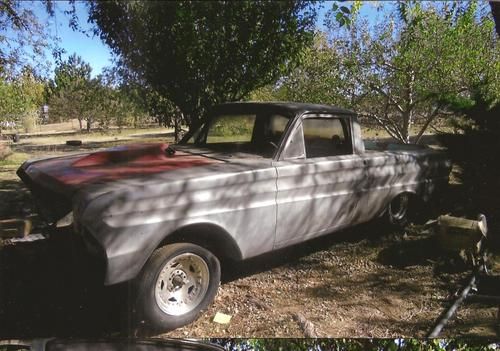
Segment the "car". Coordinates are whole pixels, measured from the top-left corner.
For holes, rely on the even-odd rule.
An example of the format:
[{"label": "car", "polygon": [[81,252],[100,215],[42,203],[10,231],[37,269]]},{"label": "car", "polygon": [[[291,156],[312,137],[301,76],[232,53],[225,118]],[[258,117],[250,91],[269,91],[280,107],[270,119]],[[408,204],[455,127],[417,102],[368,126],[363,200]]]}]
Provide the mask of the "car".
[{"label": "car", "polygon": [[19,351],[225,351],[221,346],[210,343],[192,340],[172,339],[166,338],[162,339],[148,338],[135,338],[121,339],[117,338],[97,339],[69,339],[48,338],[44,339],[22,340],[0,340],[0,350]]},{"label": "car", "polygon": [[215,106],[200,127],[189,131],[178,144],[131,144],[94,152],[25,162],[17,172],[39,203],[40,213],[54,226],[72,225],[104,272],[104,284],[111,285],[129,281],[133,287],[136,321],[154,330],[170,330],[191,322],[213,301],[219,286],[222,260],[243,260],[308,240],[384,216],[394,225],[406,225],[417,203],[426,208],[446,188],[451,165],[445,154],[424,146],[371,143],[365,148],[356,114],[346,109],[320,104],[237,102]]}]

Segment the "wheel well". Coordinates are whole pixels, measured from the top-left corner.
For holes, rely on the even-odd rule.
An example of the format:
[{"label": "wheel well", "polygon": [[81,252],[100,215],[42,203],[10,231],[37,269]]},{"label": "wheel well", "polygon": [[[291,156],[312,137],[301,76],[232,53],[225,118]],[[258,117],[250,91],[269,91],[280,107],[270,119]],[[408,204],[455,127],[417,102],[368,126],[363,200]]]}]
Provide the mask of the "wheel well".
[{"label": "wheel well", "polygon": [[190,243],[198,245],[210,251],[221,260],[222,259],[241,260],[242,256],[241,252],[235,241],[227,231],[216,225],[208,223],[204,224],[195,224],[180,228],[170,234],[162,241],[158,247],[173,243]]},{"label": "wheel well", "polygon": [[405,190],[397,193],[393,196],[389,202],[388,207],[390,203],[399,196],[404,194],[408,195],[409,201],[410,201],[409,205],[412,206],[414,206],[418,204],[423,201],[421,196],[417,192],[410,190]]},{"label": "wheel well", "polygon": [[408,195],[409,199],[408,208],[409,213],[410,221],[417,223],[424,221],[428,215],[425,209],[424,200],[419,192],[409,190],[405,190],[397,193],[393,196],[384,210],[383,215],[387,213],[389,206],[392,202],[395,199],[399,196],[404,194]]}]

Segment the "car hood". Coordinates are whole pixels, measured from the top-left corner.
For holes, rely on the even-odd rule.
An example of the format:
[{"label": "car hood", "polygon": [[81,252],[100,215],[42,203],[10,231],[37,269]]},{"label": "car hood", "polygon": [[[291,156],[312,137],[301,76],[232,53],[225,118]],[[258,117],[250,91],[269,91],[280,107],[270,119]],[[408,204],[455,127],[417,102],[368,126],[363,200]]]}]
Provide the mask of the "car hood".
[{"label": "car hood", "polygon": [[224,161],[198,154],[193,154],[186,151],[176,151],[167,144],[163,143],[150,143],[148,144],[129,144],[90,153],[65,156],[25,162],[17,172],[20,177],[29,187],[39,186],[58,193],[67,195],[87,185],[121,180],[127,178],[147,176],[159,173],[185,168],[204,166],[215,163],[220,163]]}]

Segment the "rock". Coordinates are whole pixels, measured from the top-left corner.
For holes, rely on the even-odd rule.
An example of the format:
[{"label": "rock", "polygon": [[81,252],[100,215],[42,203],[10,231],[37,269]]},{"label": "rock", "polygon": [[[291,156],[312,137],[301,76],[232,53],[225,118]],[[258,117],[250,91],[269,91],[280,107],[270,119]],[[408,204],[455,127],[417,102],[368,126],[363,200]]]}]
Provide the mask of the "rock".
[{"label": "rock", "polygon": [[293,317],[298,323],[303,331],[306,338],[315,338],[318,336],[314,324],[308,320],[299,312],[295,313],[294,313]]}]

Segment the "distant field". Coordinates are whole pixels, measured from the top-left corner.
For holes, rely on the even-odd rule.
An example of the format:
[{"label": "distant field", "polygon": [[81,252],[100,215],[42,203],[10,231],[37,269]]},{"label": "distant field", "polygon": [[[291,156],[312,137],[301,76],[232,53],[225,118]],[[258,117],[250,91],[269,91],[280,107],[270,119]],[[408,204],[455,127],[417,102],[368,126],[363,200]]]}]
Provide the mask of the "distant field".
[{"label": "distant field", "polygon": [[173,129],[167,128],[153,127],[155,128],[133,129],[123,129],[120,131],[116,129],[112,129],[107,131],[93,131],[89,133],[85,132],[79,132],[75,131],[74,134],[64,134],[60,135],[56,134],[51,135],[22,137],[20,141],[17,143],[18,145],[33,144],[41,145],[56,144],[64,144],[68,140],[82,140],[82,142],[99,142],[125,140],[139,140],[144,137],[158,137],[165,136],[165,134],[173,133]]},{"label": "distant field", "polygon": [[[117,145],[125,143],[156,142],[174,142],[173,129],[156,127],[157,128],[137,129],[126,129],[121,131],[113,130],[106,132],[79,132],[69,135],[59,135],[22,137],[20,141],[16,143],[9,143],[13,153],[5,159],[0,161],[0,180],[11,179],[16,179],[15,170],[27,159],[93,150]],[[82,140],[82,146],[78,147],[65,145],[67,140]]]},{"label": "distant field", "polygon": [[[76,152],[102,148],[112,146],[123,143],[146,142],[156,142],[160,141],[173,142],[173,128],[166,128],[156,127],[137,129],[122,129],[121,131],[112,128],[106,131],[93,131],[89,133],[78,131],[78,120],[74,120],[63,123],[38,126],[40,128],[34,133],[23,135],[18,143],[11,143],[10,145],[14,153],[5,159],[0,161],[0,179],[11,178],[13,175],[13,169],[17,168],[23,161],[29,158],[55,155],[70,152]],[[390,137],[386,131],[379,127],[375,126],[362,126],[363,137],[367,139],[384,139]],[[66,140],[81,140],[84,144],[80,147],[70,147],[66,146]],[[417,134],[419,128],[415,128],[411,131],[413,135]],[[224,141],[231,141],[231,138],[225,138]],[[221,137],[213,136],[214,139],[221,139]]]}]

